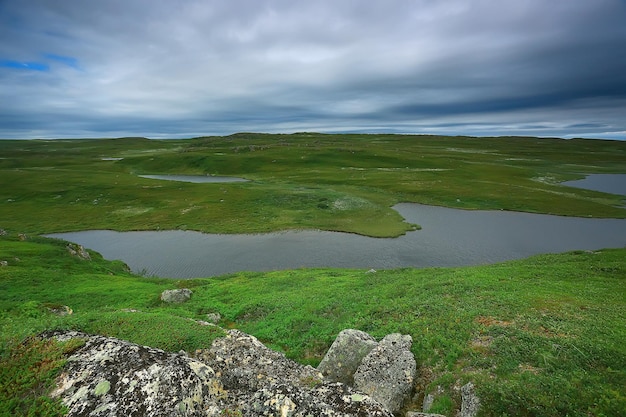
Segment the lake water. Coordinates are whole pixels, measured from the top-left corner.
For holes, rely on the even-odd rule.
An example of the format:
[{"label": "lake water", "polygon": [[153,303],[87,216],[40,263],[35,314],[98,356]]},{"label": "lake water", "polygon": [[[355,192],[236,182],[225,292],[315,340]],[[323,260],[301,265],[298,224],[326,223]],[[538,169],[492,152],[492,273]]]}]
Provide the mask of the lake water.
[{"label": "lake water", "polygon": [[578,218],[500,211],[470,211],[414,204],[399,204],[394,207],[408,222],[420,224],[422,229],[394,239],[371,238],[352,234],[311,230],[249,235],[206,234],[189,231],[157,231],[137,232],[89,231],[48,235],[77,243],[101,253],[105,258],[123,260],[134,271],[162,277],[181,278],[205,277],[240,271],[260,271],[314,267],[362,268],[386,269],[402,267],[461,266],[492,263],[522,258],[541,253],[554,253],[575,250],[590,250],[626,246],[626,219],[606,219]]},{"label": "lake water", "polygon": [[583,188],[598,191],[626,196],[626,174],[591,174],[580,180],[568,181],[560,184],[563,185],[580,188]]},{"label": "lake water", "polygon": [[215,176],[207,176],[185,175],[139,175],[140,177],[149,179],[162,180],[175,181],[197,183],[223,183],[242,182],[246,182],[250,180],[242,178],[235,177]]}]

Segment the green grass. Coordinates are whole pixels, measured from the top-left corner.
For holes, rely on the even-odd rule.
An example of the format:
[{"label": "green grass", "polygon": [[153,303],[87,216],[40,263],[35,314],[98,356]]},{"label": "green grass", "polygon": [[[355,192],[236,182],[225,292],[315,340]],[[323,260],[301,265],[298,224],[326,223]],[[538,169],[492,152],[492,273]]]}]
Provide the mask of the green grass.
[{"label": "green grass", "polygon": [[[63,242],[36,237],[22,242],[13,233],[0,239],[0,260],[8,260],[8,266],[0,268],[1,365],[3,381],[23,380],[24,362],[15,361],[15,356],[34,363],[52,362],[51,374],[41,374],[35,366],[27,381],[38,375],[36,385],[45,388],[62,362],[61,348],[32,341],[32,336],[46,329],[74,329],[118,337],[172,351],[206,348],[220,331],[197,323],[209,312],[221,312],[223,327],[235,327],[258,337],[265,343],[299,362],[317,365],[339,331],[349,327],[365,330],[377,338],[396,331],[413,336],[413,352],[418,362],[420,390],[433,390],[440,384],[446,392],[435,401],[434,409],[449,415],[461,402],[453,386],[473,380],[484,405],[483,415],[620,416],[626,408],[623,388],[626,384],[626,249],[546,255],[488,266],[461,268],[400,269],[367,273],[363,270],[309,269],[260,273],[237,273],[216,278],[179,281],[133,276],[118,262],[109,262],[92,252],[92,262],[70,257]],[[195,291],[189,303],[168,306],[159,300],[161,290],[187,286]],[[25,405],[39,401],[48,404],[42,389],[20,398]],[[62,317],[50,313],[48,306],[69,305],[74,314]],[[44,361],[23,352],[29,350],[48,358]],[[15,393],[4,392],[1,404]]]},{"label": "green grass", "polygon": [[[301,133],[290,135],[249,134],[182,140],[151,140],[134,138],[113,140],[0,141],[0,215],[2,227],[29,233],[46,233],[92,229],[136,230],[177,229],[221,233],[253,233],[292,229],[319,229],[349,232],[378,237],[400,235],[412,228],[390,207],[399,202],[413,202],[469,209],[500,209],[563,215],[626,218],[623,197],[558,185],[562,181],[579,178],[589,173],[626,173],[626,143],[617,141],[520,138],[480,138],[388,135],[330,135]],[[253,181],[246,183],[220,184],[196,184],[143,179],[137,174],[185,174],[241,176]],[[102,160],[112,157],[124,159],[118,161]]]}]

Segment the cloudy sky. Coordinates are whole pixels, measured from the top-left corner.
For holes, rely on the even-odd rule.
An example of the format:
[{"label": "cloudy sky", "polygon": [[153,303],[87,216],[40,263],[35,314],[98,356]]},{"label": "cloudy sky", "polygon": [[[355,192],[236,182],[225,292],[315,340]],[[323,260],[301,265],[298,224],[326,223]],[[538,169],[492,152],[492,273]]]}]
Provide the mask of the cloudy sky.
[{"label": "cloudy sky", "polygon": [[626,0],[304,0],[99,0],[0,0],[0,138],[29,138],[146,136],[156,139],[247,132],[389,132],[484,135],[521,135],[626,139]]}]

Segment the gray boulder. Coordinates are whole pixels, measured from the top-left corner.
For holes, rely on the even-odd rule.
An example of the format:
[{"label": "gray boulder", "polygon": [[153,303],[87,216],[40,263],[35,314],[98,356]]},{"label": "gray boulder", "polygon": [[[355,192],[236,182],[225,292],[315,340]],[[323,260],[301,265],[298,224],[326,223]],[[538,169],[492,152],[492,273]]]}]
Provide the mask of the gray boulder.
[{"label": "gray boulder", "polygon": [[320,363],[317,369],[323,374],[325,379],[332,382],[339,382],[350,385],[354,385],[354,374],[365,356],[378,345],[374,338],[362,331],[353,329],[347,329],[340,332],[337,337]]},{"label": "gray boulder", "polygon": [[50,395],[60,398],[69,409],[68,416],[72,417],[77,416],[206,416],[206,411],[216,407],[223,390],[219,381],[210,367],[198,361],[179,354],[167,353],[163,351],[107,337],[86,335],[78,332],[58,332],[48,335],[61,341],[77,338],[85,339],[86,344],[71,355],[57,381],[57,388]]},{"label": "gray boulder", "polygon": [[183,289],[167,290],[163,291],[160,297],[161,300],[168,303],[182,303],[187,301],[191,298],[192,292],[191,290],[185,288]]},{"label": "gray boulder", "polygon": [[354,376],[355,388],[369,395],[380,403],[393,413],[397,413],[409,398],[412,391],[416,372],[416,362],[410,350],[412,343],[411,335],[389,334],[363,359]]}]

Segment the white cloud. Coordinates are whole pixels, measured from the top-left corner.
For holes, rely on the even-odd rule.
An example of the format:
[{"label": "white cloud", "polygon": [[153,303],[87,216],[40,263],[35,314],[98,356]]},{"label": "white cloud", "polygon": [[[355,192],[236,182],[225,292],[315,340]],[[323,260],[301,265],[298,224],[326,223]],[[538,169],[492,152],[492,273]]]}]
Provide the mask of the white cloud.
[{"label": "white cloud", "polygon": [[[0,59],[26,62],[49,61],[50,71],[28,72],[0,67],[0,136],[29,136],[35,130],[53,136],[117,134],[154,135],[218,134],[246,130],[390,130],[419,129],[445,131],[445,125],[456,127],[448,133],[486,129],[504,134],[533,131],[523,126],[545,126],[545,131],[567,136],[570,120],[588,120],[588,126],[610,126],[616,132],[624,130],[623,102],[626,97],[626,59],[617,52],[626,40],[626,6],[613,0],[550,2],[531,0],[513,3],[485,0],[362,2],[313,1],[198,1],[165,2],[113,0],[88,4],[78,0],[0,2]],[[602,115],[597,109],[613,109]],[[554,117],[555,124],[544,123]]]}]

